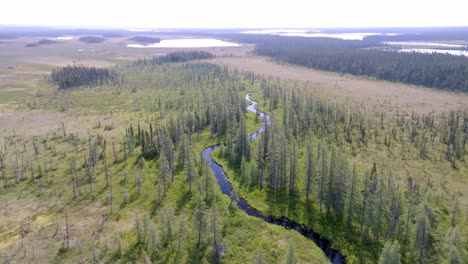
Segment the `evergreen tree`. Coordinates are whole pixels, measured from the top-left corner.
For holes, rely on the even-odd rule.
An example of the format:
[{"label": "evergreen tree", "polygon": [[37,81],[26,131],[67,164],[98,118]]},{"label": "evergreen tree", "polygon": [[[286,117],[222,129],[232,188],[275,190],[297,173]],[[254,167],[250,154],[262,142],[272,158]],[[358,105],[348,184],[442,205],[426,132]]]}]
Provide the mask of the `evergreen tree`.
[{"label": "evergreen tree", "polygon": [[297,256],[296,258],[294,247],[292,243],[291,242],[288,248],[287,256],[286,260],[286,264],[294,264],[298,263]]},{"label": "evergreen tree", "polygon": [[314,169],[315,169],[313,161],[313,153],[311,144],[309,143],[307,146],[306,166],[306,201],[309,202],[309,196],[311,192],[312,188],[312,183],[314,180]]},{"label": "evergreen tree", "polygon": [[160,155],[159,160],[159,175],[158,180],[159,184],[161,184],[163,188],[163,197],[167,196],[166,195],[167,181],[168,183],[170,176],[171,178],[171,170],[169,164],[165,155]]},{"label": "evergreen tree", "polygon": [[416,216],[415,230],[414,235],[414,239],[413,254],[417,254],[417,258],[419,263],[424,263],[426,248],[427,250],[430,230],[430,222],[427,215],[426,216],[426,211],[422,203],[418,208],[418,212]]},{"label": "evergreen tree", "polygon": [[320,210],[320,214],[323,215],[322,206],[325,199],[325,189],[326,179],[328,172],[327,159],[326,148],[324,144],[322,144],[319,149],[320,155],[320,167],[319,190],[319,196]]},{"label": "evergreen tree", "polygon": [[293,139],[291,145],[292,145],[289,157],[289,183],[289,194],[291,195],[295,195],[296,193],[295,189],[296,187],[297,170],[296,167],[296,155],[297,157],[296,149],[296,145]]},{"label": "evergreen tree", "polygon": [[394,241],[392,244],[390,241],[387,241],[383,249],[378,261],[379,264],[401,264],[399,250],[399,245],[398,241]]},{"label": "evergreen tree", "polygon": [[250,160],[251,153],[250,152],[250,141],[249,136],[247,132],[246,122],[244,117],[242,116],[240,119],[240,129],[238,141],[238,153],[240,158],[245,156],[246,160]]},{"label": "evergreen tree", "polygon": [[265,264],[268,262],[265,259],[263,252],[261,252],[256,256],[255,263],[256,264]]},{"label": "evergreen tree", "polygon": [[189,192],[192,192],[192,188],[193,182],[195,179],[197,175],[197,171],[195,163],[195,158],[190,145],[189,140],[187,137],[184,141],[184,167],[185,171],[186,179],[189,185]]},{"label": "evergreen tree", "polygon": [[198,196],[197,194],[196,203],[194,214],[194,219],[195,223],[194,224],[196,228],[197,232],[197,238],[196,249],[198,250],[204,241],[204,235],[206,227],[205,210],[206,205],[205,202],[199,194]]},{"label": "evergreen tree", "polygon": [[223,253],[223,246],[221,245],[222,241],[222,234],[218,217],[218,213],[216,207],[216,203],[215,201],[212,205],[211,209],[210,220],[210,238],[212,242],[213,250],[215,254],[215,262],[219,264]]}]

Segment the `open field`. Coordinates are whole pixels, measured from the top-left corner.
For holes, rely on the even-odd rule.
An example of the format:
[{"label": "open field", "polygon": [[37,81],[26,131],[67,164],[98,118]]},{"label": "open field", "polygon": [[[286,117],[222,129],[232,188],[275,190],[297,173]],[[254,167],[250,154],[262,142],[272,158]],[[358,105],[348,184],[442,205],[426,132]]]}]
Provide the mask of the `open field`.
[{"label": "open field", "polygon": [[[339,102],[372,110],[381,110],[395,113],[397,111],[410,113],[414,111],[420,113],[443,112],[465,108],[468,104],[468,95],[461,93],[440,91],[416,86],[375,80],[365,78],[314,70],[291,65],[282,65],[273,63],[267,59],[249,55],[252,50],[251,46],[245,45],[241,47],[207,48],[196,49],[210,52],[218,56],[213,62],[236,69],[250,71],[267,76],[284,79],[306,82],[312,87],[319,88],[321,93]],[[41,81],[45,74],[55,67],[76,63],[92,66],[109,66],[119,62],[166,54],[181,49],[165,48],[126,48],[127,38],[111,38],[100,44],[89,44],[81,43],[76,39],[64,41],[58,44],[45,45],[32,48],[24,48],[25,44],[36,41],[41,38],[21,38],[6,41],[2,44],[0,68],[0,92],[8,93],[12,96],[36,92],[41,89]]]},{"label": "open field", "polygon": [[320,93],[326,96],[332,100],[368,111],[383,111],[396,114],[396,111],[410,113],[414,111],[421,114],[447,112],[451,110],[459,110],[468,107],[468,95],[464,93],[448,92],[410,85],[383,81],[366,78],[309,69],[303,67],[291,65],[274,63],[268,59],[260,57],[243,56],[241,57],[235,57],[215,58],[213,62],[228,66],[233,69],[256,72],[254,73],[287,80],[306,82],[312,87],[319,88]]},{"label": "open field", "polygon": [[[129,48],[125,45],[132,42],[127,38],[109,38],[101,44],[89,44],[80,42],[76,37],[72,40],[63,40],[56,44],[43,45],[36,47],[24,47],[29,43],[36,42],[44,37],[24,37],[20,38],[3,40],[0,47],[0,136],[4,136],[14,131],[18,134],[43,135],[65,124],[71,127],[72,131],[81,132],[91,129],[86,124],[95,124],[110,117],[101,113],[90,113],[90,111],[68,111],[58,113],[49,109],[35,109],[34,100],[39,100],[43,94],[52,92],[52,88],[43,78],[57,67],[77,63],[88,66],[105,67],[138,59],[167,54],[182,49],[168,48]],[[217,48],[201,48],[196,50],[208,51],[219,56],[239,56],[245,54],[249,47],[221,47]],[[162,38],[175,38],[172,36],[162,36]],[[186,36],[174,36],[176,37],[188,37]]]}]

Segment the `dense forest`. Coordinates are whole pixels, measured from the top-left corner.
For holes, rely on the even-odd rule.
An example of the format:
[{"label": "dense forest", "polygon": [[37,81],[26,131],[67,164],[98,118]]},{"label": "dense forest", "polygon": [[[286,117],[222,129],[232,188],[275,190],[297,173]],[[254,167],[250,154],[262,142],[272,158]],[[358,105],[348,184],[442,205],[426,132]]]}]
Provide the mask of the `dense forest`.
[{"label": "dense forest", "polygon": [[380,35],[368,36],[364,39],[375,41],[433,41],[446,40],[444,41],[453,40],[468,40],[468,27],[453,27],[451,28],[429,28],[417,29],[417,28],[406,30],[397,29],[398,32],[403,32],[400,34],[384,35]]},{"label": "dense forest", "polygon": [[93,67],[88,67],[81,65],[74,64],[65,67],[61,67],[53,70],[49,77],[50,81],[58,86],[59,89],[68,89],[81,86],[102,86],[107,84],[116,82],[119,78],[117,73],[118,72],[112,69]]},{"label": "dense forest", "polygon": [[100,43],[106,40],[105,38],[97,36],[82,36],[84,37],[80,37],[79,40],[80,41],[82,42],[91,44],[92,43]]},{"label": "dense forest", "polygon": [[437,54],[407,53],[395,51],[386,51],[374,48],[384,45],[371,38],[367,38],[362,41],[324,38],[282,37],[276,36],[238,36],[234,38],[256,44],[255,54],[270,57],[281,63],[289,63],[323,70],[349,74],[370,76],[379,79],[418,85],[442,89],[468,92],[468,58],[461,56],[456,56],[444,54]]},{"label": "dense forest", "polygon": [[57,44],[61,43],[50,39],[42,39],[40,40],[35,43],[29,43],[24,46],[27,47],[36,47],[40,45],[46,45]]},{"label": "dense forest", "polygon": [[160,42],[160,38],[144,36],[135,36],[131,38],[129,38],[129,40],[134,41],[140,43],[158,43]]},{"label": "dense forest", "polygon": [[149,65],[159,65],[165,63],[175,63],[186,62],[194,60],[210,59],[214,58],[214,55],[208,52],[200,51],[182,51],[178,52],[173,52],[163,56],[156,56],[152,58],[148,59],[139,59],[136,64]]},{"label": "dense forest", "polygon": [[42,39],[38,41],[37,44],[40,45],[44,45],[55,44],[59,43],[59,42],[49,39]]}]

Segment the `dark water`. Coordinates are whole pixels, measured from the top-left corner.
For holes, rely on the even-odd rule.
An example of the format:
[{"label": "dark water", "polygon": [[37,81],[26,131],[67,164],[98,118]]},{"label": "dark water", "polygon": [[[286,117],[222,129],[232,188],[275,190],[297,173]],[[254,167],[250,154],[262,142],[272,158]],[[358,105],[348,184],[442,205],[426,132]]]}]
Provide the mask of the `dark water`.
[{"label": "dark water", "polygon": [[[244,199],[240,198],[237,204],[239,208],[248,214],[248,215],[263,219],[266,222],[282,226],[287,229],[293,229],[308,239],[313,241],[321,248],[332,263],[337,264],[345,263],[344,257],[331,247],[331,242],[325,239],[302,224],[297,223],[285,217],[274,217],[263,214],[250,206]],[[215,176],[218,184],[223,194],[230,196],[232,191],[232,187],[226,175],[221,166],[212,159],[211,154],[214,150],[218,149],[220,145],[215,145],[204,149],[202,154],[203,158],[207,161]],[[266,126],[272,125],[271,124],[270,116],[256,109],[257,102],[253,101],[250,97],[250,94],[246,94],[245,99],[251,103],[246,109],[258,115],[263,118],[262,125],[257,131],[250,135],[250,140],[254,139],[264,132]]]}]

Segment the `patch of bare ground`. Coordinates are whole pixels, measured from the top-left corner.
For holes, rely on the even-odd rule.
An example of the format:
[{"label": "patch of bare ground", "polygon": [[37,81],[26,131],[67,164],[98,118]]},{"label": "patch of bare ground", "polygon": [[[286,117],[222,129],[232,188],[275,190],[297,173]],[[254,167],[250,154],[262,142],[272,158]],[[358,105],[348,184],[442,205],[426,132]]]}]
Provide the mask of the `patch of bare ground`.
[{"label": "patch of bare ground", "polygon": [[236,69],[244,71],[250,71],[259,74],[287,80],[294,80],[308,83],[311,87],[319,89],[320,93],[339,103],[343,103],[360,108],[366,111],[383,111],[391,113],[396,113],[396,111],[410,113],[414,111],[421,114],[445,112],[452,110],[466,109],[468,106],[468,95],[460,92],[451,92],[438,90],[405,84],[376,80],[368,78],[348,75],[342,75],[335,73],[309,69],[302,67],[285,64],[279,64],[262,57],[253,57],[245,56],[243,57],[225,57],[212,59],[212,62],[227,66],[232,69]]}]

